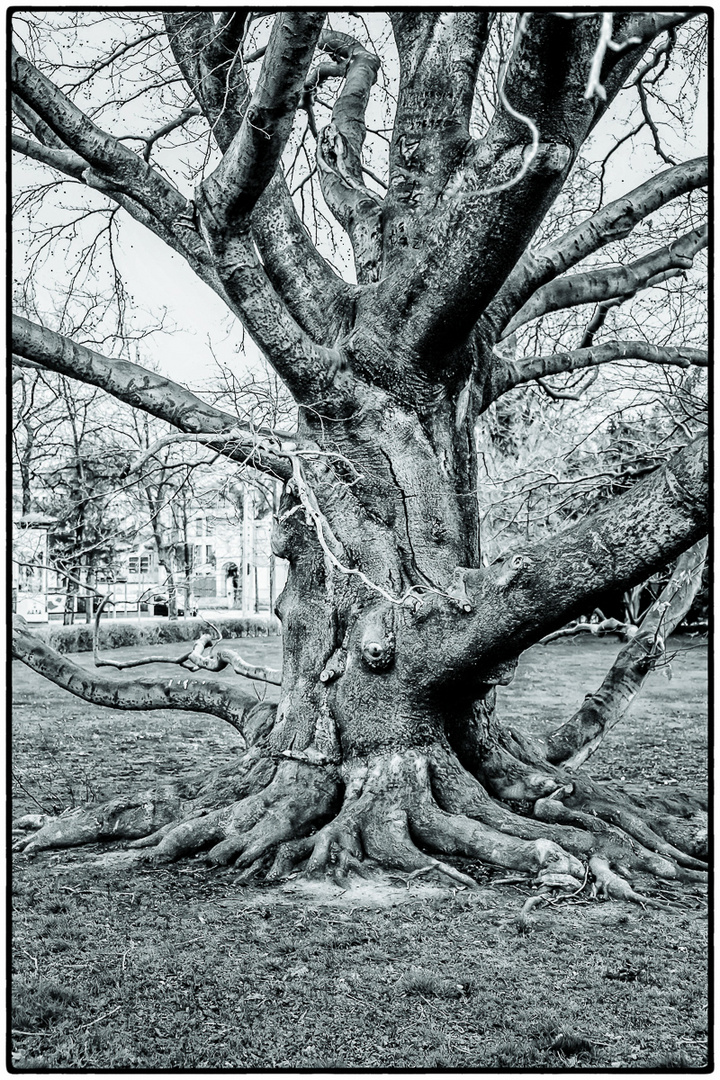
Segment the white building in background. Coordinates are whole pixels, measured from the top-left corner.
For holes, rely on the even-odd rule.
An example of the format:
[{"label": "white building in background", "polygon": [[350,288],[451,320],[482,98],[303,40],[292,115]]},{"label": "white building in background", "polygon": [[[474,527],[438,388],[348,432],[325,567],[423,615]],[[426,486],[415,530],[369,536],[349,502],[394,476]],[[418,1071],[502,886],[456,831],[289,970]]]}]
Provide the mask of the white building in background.
[{"label": "white building in background", "polygon": [[[220,497],[209,504],[207,497],[191,510],[185,531],[175,529],[168,535],[179,607],[186,615],[198,610],[231,609],[243,614],[271,613],[287,578],[287,563],[272,556],[270,542],[272,515],[252,485],[242,485],[242,514]],[[67,593],[60,575],[51,569],[48,551],[52,546],[52,533],[57,521],[41,514],[29,514],[14,521],[13,592],[14,608],[31,622],[62,621]],[[142,617],[167,613],[168,576],[160,562],[154,537],[146,526],[131,543],[118,542],[112,569],[98,571],[94,586],[97,594],[110,594],[113,603],[106,608],[107,617]],[[80,618],[89,601],[81,594],[76,597]]]}]

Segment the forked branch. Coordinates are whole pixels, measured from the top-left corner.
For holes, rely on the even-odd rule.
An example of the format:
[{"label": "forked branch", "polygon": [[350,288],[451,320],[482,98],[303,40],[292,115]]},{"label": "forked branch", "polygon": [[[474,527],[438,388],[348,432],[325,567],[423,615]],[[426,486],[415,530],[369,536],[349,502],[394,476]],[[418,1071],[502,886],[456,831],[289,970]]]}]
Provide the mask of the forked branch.
[{"label": "forked branch", "polygon": [[460,672],[478,671],[511,658],[582,613],[593,608],[608,591],[623,591],[648,579],[707,534],[709,525],[708,440],[702,435],[596,513],[542,543],[515,551],[484,570],[461,570],[469,613],[458,616],[457,609],[439,599],[427,601],[437,612],[437,620],[428,634],[423,660],[429,669],[446,670],[452,679]]},{"label": "forked branch", "polygon": [[501,335],[510,320],[537,290],[609,243],[626,238],[640,222],[675,198],[708,185],[708,158],[700,157],[666,170],[606,206],[558,239],[535,251],[529,251],[523,255],[483,317],[492,326],[495,337]]},{"label": "forked branch", "polygon": [[503,332],[503,337],[509,336],[523,325],[548,313],[590,303],[597,303],[616,298],[626,299],[662,280],[666,280],[671,272],[679,273],[692,268],[695,255],[708,245],[708,227],[704,226],[625,266],[599,268],[580,274],[560,278],[541,287],[511,320]]},{"label": "forked branch", "polygon": [[307,13],[296,10],[282,13],[275,20],[256,89],[238,131],[215,172],[203,184],[204,199],[210,204],[216,222],[227,228],[250,213],[275,172],[289,135],[304,88],[305,80],[325,17],[324,12]]}]

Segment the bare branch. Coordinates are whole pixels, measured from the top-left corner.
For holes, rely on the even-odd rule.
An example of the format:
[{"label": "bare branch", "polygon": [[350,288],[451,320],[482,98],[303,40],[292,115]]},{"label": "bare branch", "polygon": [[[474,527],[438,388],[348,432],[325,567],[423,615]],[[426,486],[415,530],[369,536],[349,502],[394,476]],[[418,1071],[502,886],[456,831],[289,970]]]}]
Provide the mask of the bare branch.
[{"label": "bare branch", "polygon": [[94,674],[58,653],[28,629],[23,620],[16,618],[13,627],[12,656],[76,696],[94,704],[122,710],[155,710],[162,709],[208,713],[229,722],[241,732],[245,720],[258,703],[256,698],[227,683],[189,677],[168,677],[122,679]]},{"label": "bare branch", "polygon": [[232,431],[232,442],[228,443],[221,438],[217,446],[218,451],[258,469],[286,478],[291,474],[287,462],[270,451],[258,447],[254,433],[248,429],[240,434],[238,419],[212,407],[178,384],[129,361],[111,360],[48,329],[34,324],[19,316],[13,316],[13,350],[21,356],[46,368],[101,388],[120,400],[162,419],[187,432],[214,432],[223,436]]},{"label": "bare branch", "polygon": [[676,273],[692,268],[694,256],[708,244],[708,227],[704,226],[627,265],[592,270],[582,274],[560,278],[540,288],[509,323],[503,333],[503,337],[509,336],[521,326],[550,312],[590,303],[596,303],[617,298],[628,299],[642,289],[658,283],[659,276],[666,280],[671,271]]},{"label": "bare branch", "polygon": [[89,167],[85,178],[86,183],[101,190],[119,191],[136,200],[147,211],[167,224],[186,211],[187,203],[179,191],[139,157],[97,126],[65,95],[48,79],[23,57],[13,49],[11,63],[12,87],[17,96],[26,103],[69,149],[88,162]]},{"label": "bare branch", "polygon": [[499,335],[511,318],[537,289],[611,242],[626,238],[641,221],[673,199],[707,185],[708,179],[708,158],[703,156],[683,163],[661,173],[605,207],[555,241],[534,252],[530,250],[522,257],[483,317],[493,329],[494,335]]},{"label": "bare branch", "polygon": [[198,108],[187,108],[182,111],[178,117],[162,126],[147,138],[139,137],[140,141],[145,141],[145,148],[142,155],[145,161],[149,162],[153,147],[159,139],[181,127],[190,119],[201,114]]},{"label": "bare branch", "polygon": [[211,211],[216,227],[228,227],[250,213],[274,174],[289,135],[304,88],[305,80],[325,17],[324,12],[310,14],[291,10],[278,16],[274,24],[257,86],[239,129],[217,169],[202,185],[204,206]]},{"label": "bare branch", "polygon": [[601,364],[631,360],[641,360],[646,362],[683,368],[708,366],[708,354],[706,350],[684,347],[656,346],[642,340],[630,341],[614,341],[542,357],[532,357],[514,361],[506,360],[492,375],[492,401],[517,386],[554,375],[595,367]]},{"label": "bare branch", "polygon": [[595,605],[606,592],[625,590],[646,580],[706,535],[709,527],[708,440],[702,435],[600,510],[546,541],[519,549],[484,570],[459,570],[470,612],[462,615],[439,598],[426,601],[437,613],[432,637],[428,637],[422,663],[447,671],[449,679],[474,668],[481,680],[483,668],[509,659]]},{"label": "bare branch", "polygon": [[637,631],[621,650],[598,690],[586,697],[581,707],[567,722],[548,737],[548,759],[555,763],[563,763],[570,771],[581,767],[601,743],[606,734],[621,720],[652,670],[665,659],[666,640],[687,613],[700,584],[707,551],[708,539],[703,539],[679,557],[669,582],[648,610]]},{"label": "bare branch", "polygon": [[654,147],[657,154],[666,164],[672,165],[676,163],[663,149],[658,128],[652,117],[649,108],[647,93],[641,81],[637,82],[637,89],[644,120],[652,134]]}]

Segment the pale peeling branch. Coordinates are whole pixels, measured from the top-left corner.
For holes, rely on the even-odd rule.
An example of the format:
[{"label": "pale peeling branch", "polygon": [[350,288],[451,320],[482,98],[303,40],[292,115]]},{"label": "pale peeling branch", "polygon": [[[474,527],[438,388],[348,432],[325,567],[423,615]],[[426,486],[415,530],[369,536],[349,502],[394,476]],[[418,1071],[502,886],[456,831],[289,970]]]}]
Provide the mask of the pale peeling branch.
[{"label": "pale peeling branch", "polygon": [[18,316],[12,316],[13,351],[22,357],[59,373],[99,387],[118,399],[170,423],[184,432],[215,433],[220,436],[232,433],[230,442],[220,438],[215,449],[227,456],[285,479],[291,474],[287,462],[271,450],[259,447],[253,431],[240,432],[237,418],[211,406],[178,384],[158,374],[125,360],[107,358],[56,333]]},{"label": "pale peeling branch", "polygon": [[[214,672],[220,672],[229,667],[237,674],[252,680],[280,686],[282,681],[282,672],[259,665],[252,665],[233,649],[225,646],[219,647],[216,639],[209,635],[203,635],[198,640],[188,656],[188,661],[198,668]],[[207,649],[211,649],[209,655]]]},{"label": "pale peeling branch", "polygon": [[246,661],[235,651],[226,647],[214,648],[221,639],[207,633],[199,636],[197,640],[176,657],[170,657],[160,654],[119,661],[100,656],[99,641],[100,622],[103,611],[110,599],[106,595],[99,605],[95,616],[93,638],[93,658],[95,667],[111,667],[117,670],[123,670],[157,664],[166,664],[178,666],[194,672],[201,669],[215,672],[219,672],[230,666],[235,673],[250,679],[274,685],[281,685],[281,672],[258,665],[253,665]]},{"label": "pale peeling branch", "polygon": [[521,326],[548,313],[590,303],[597,303],[616,298],[628,299],[638,292],[668,278],[670,271],[680,272],[692,268],[695,255],[708,245],[708,227],[704,226],[625,266],[616,266],[561,278],[541,287],[509,323],[502,336],[511,335]]},{"label": "pale peeling branch", "polygon": [[598,690],[588,695],[575,715],[547,738],[547,760],[573,770],[579,768],[598,748],[606,734],[622,719],[651,671],[666,660],[666,641],[689,610],[701,582],[708,544],[707,539],[703,539],[679,557],[669,582],[648,610],[637,632],[621,650]]},{"label": "pale peeling branch", "polygon": [[498,336],[535,291],[609,243],[627,238],[639,223],[665,204],[680,196],[707,185],[708,179],[708,158],[701,157],[670,168],[606,206],[558,239],[536,251],[528,251],[521,259],[484,315]]},{"label": "pale peeling branch", "polygon": [[662,33],[673,29],[688,22],[699,13],[695,10],[690,10],[671,12],[658,12],[646,11],[625,13],[617,43],[622,47],[629,46],[632,40],[636,40],[645,45],[649,44]]},{"label": "pale peeling branch", "polygon": [[532,357],[515,361],[505,361],[493,372],[491,402],[517,386],[554,375],[596,367],[601,364],[632,360],[683,368],[708,366],[708,354],[706,350],[687,347],[656,346],[646,341],[615,341],[564,352],[560,352],[543,357]]}]

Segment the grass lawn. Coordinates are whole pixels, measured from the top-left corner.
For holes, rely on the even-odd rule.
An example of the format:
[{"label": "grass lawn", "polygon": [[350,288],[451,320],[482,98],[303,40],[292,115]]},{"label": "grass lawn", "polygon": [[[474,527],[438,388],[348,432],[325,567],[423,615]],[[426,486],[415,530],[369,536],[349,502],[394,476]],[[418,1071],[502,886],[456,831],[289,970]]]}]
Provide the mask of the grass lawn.
[{"label": "grass lawn", "polygon": [[[13,925],[12,1064],[17,1070],[300,1069],[499,1069],[692,1069],[707,1066],[707,909],[702,895],[641,881],[642,889],[675,897],[666,911],[579,898],[536,909],[528,920],[517,916],[532,887],[497,883],[506,874],[471,866],[484,888],[474,894],[424,882],[372,890],[306,887],[297,879],[284,888],[239,887],[234,870],[209,868],[196,859],[157,869],[99,844],[89,849],[15,857],[12,881]],[[152,786],[180,772],[191,778],[239,752],[228,724],[192,713],[121,713],[84,704],[15,663],[12,668],[15,709],[13,744],[14,814],[51,811]],[[634,788],[705,786],[707,766],[707,649],[694,638],[671,642],[678,655],[669,672],[653,672],[632,713],[588,764],[593,776]],[[515,684],[502,690],[503,715],[538,731],[558,724],[601,679],[617,649],[617,641],[579,641],[536,647],[524,656]],[[280,667],[280,640],[253,639],[237,643],[248,660]],[[77,661],[91,667],[91,655],[79,654]]]}]

